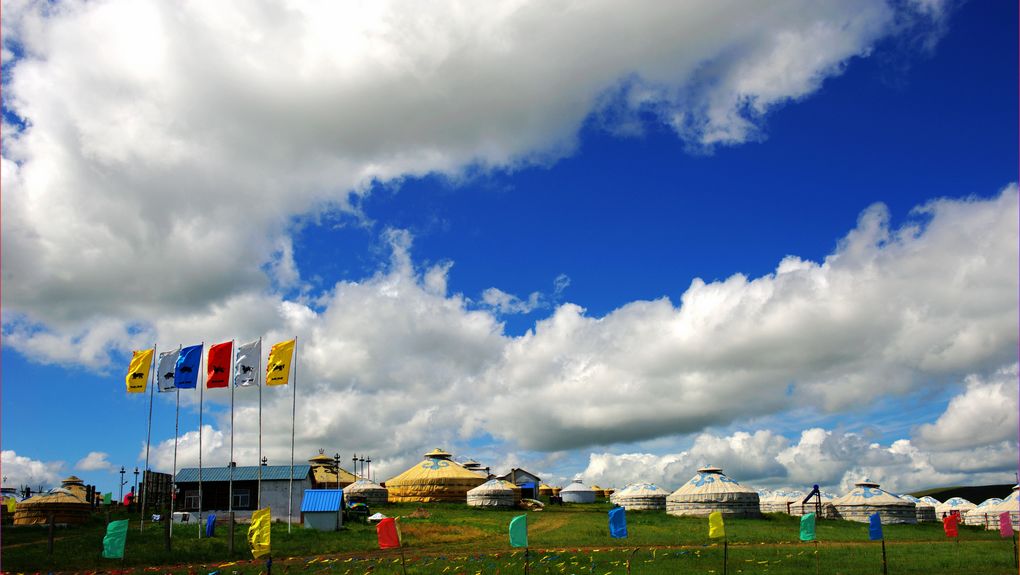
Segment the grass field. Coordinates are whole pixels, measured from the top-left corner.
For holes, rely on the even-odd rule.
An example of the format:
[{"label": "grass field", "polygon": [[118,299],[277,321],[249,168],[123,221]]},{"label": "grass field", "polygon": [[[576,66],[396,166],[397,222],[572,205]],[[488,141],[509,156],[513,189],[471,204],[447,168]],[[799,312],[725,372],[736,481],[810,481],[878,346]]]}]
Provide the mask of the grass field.
[{"label": "grass field", "polygon": [[[663,512],[628,512],[628,539],[610,539],[607,522],[608,504],[560,506],[529,514],[529,569],[533,575],[611,575],[630,574],[723,573],[723,545],[708,539],[706,519],[670,517]],[[52,557],[47,552],[45,527],[3,527],[0,564],[5,573],[65,572],[160,573],[203,575],[217,571],[222,575],[254,575],[267,570],[263,561],[252,561],[246,541],[247,524],[236,527],[234,556],[228,554],[227,528],[219,524],[215,538],[198,538],[198,526],[175,526],[172,552],[165,551],[162,526],[149,524],[141,534],[133,518],[124,561],[99,557],[106,521],[98,517],[88,525],[57,530]],[[522,512],[481,510],[457,504],[429,504],[418,514],[416,505],[392,505],[373,509],[400,518],[407,574],[455,574],[524,573],[524,551],[508,548],[507,527],[511,518]],[[868,541],[868,525],[839,521],[818,521],[818,544],[798,542],[799,518],[772,513],[761,520],[726,520],[728,573],[757,574],[819,573],[832,574],[869,574],[882,572],[881,543]],[[884,526],[889,573],[962,573],[985,574],[1015,573],[1012,542],[990,531],[961,526],[961,543],[946,540],[939,524]],[[328,533],[277,524],[272,528],[273,573],[352,575],[402,573],[399,552],[377,550],[374,525],[348,524],[341,533]]]}]

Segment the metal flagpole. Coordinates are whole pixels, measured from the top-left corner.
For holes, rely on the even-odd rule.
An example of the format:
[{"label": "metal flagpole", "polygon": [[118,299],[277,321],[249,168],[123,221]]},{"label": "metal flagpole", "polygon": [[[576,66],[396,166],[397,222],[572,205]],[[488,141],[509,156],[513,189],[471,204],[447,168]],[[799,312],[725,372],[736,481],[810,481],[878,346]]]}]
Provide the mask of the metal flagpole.
[{"label": "metal flagpole", "polygon": [[293,495],[293,483],[294,461],[296,409],[296,392],[297,370],[297,352],[296,335],[294,341],[294,351],[293,356],[294,370],[294,378],[292,384],[292,421],[291,464],[289,490],[288,513],[288,534],[291,530]]},{"label": "metal flagpole", "polygon": [[205,379],[204,373],[205,365],[205,357],[206,349],[203,340],[200,355],[200,368],[199,373],[196,378],[196,382],[199,386],[200,400],[199,441],[199,451],[198,455],[199,467],[199,490],[198,521],[198,535],[201,540],[202,534],[202,513],[203,501],[202,482],[203,478],[202,465],[203,402]]},{"label": "metal flagpole", "polygon": [[[140,532],[143,530],[145,513],[145,483],[144,479],[148,473],[152,415],[153,397],[154,388],[156,385],[156,374],[158,367],[157,345],[154,343],[153,352],[153,363],[152,367],[153,375],[151,383],[147,427],[145,467],[144,467],[146,475],[143,475],[140,518]],[[139,495],[135,494],[136,498]]]},{"label": "metal flagpole", "polygon": [[[228,490],[229,494],[228,513],[232,521],[233,515],[232,503],[233,501],[233,493],[232,486],[234,470],[234,383],[234,361],[231,361],[229,382],[231,393],[230,432],[231,432],[230,441],[229,474],[229,485]],[[232,359],[236,352],[235,347],[235,340],[231,341],[231,353]]]},{"label": "metal flagpole", "polygon": [[168,518],[170,522],[170,535],[172,538],[173,518],[177,489],[176,482],[177,458],[177,454],[179,431],[179,402],[180,388],[176,386],[175,381],[176,400],[175,415],[175,438],[173,464],[173,473],[171,487],[170,517]]},{"label": "metal flagpole", "polygon": [[257,464],[258,468],[257,501],[257,508],[261,510],[261,498],[262,462],[262,381],[260,383],[262,358],[261,352],[262,348],[262,336],[259,339],[259,358],[257,366],[256,383],[258,387],[259,393],[258,424],[258,460]]}]

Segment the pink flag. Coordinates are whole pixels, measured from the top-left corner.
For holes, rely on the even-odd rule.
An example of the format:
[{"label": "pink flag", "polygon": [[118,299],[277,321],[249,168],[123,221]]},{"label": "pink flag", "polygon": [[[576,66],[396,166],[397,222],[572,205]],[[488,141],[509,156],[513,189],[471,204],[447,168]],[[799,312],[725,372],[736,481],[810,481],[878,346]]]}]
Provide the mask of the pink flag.
[{"label": "pink flag", "polygon": [[1013,538],[1014,532],[1011,521],[1010,512],[1006,511],[1001,513],[999,516],[999,529],[1001,537]]}]

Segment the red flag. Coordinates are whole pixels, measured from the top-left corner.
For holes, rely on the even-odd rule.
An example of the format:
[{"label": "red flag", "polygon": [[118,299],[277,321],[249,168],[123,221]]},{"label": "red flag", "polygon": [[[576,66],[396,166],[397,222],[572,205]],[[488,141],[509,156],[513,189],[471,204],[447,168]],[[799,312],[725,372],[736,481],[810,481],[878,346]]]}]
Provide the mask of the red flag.
[{"label": "red flag", "polygon": [[958,530],[959,514],[951,513],[942,519],[945,533],[947,537],[959,537]]},{"label": "red flag", "polygon": [[1015,534],[1012,525],[1011,514],[1008,510],[999,514],[1000,537],[1006,537],[1011,538]]},{"label": "red flag", "polygon": [[378,541],[380,549],[399,548],[401,545],[399,532],[394,518],[387,517],[381,520],[377,525],[377,529]]},{"label": "red flag", "polygon": [[214,345],[209,348],[207,363],[207,375],[206,382],[207,388],[223,388],[228,386],[230,373],[230,369],[232,362],[232,351],[233,341],[226,342]]}]

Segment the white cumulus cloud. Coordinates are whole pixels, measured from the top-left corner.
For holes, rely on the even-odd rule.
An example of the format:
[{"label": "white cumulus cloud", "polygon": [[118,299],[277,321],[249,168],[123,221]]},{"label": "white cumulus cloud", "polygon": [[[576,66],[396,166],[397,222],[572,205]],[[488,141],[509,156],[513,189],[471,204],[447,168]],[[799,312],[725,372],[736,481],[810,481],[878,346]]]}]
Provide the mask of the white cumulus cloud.
[{"label": "white cumulus cloud", "polygon": [[62,461],[45,462],[18,454],[13,450],[3,450],[0,454],[0,467],[5,478],[4,487],[19,487],[23,485],[30,487],[34,491],[56,487],[59,487],[64,465]]},{"label": "white cumulus cloud", "polygon": [[113,470],[114,466],[107,459],[109,455],[104,452],[98,452],[94,451],[89,453],[75,464],[76,469],[84,471]]}]

